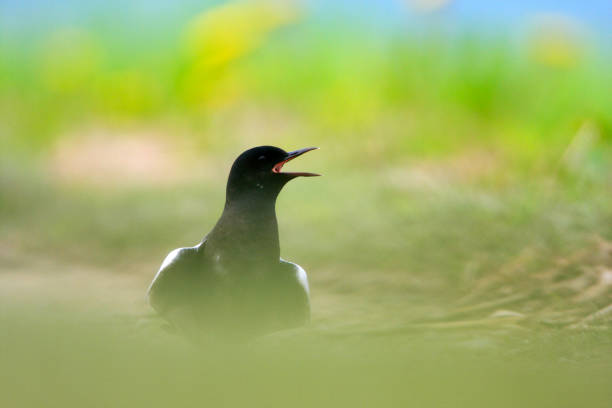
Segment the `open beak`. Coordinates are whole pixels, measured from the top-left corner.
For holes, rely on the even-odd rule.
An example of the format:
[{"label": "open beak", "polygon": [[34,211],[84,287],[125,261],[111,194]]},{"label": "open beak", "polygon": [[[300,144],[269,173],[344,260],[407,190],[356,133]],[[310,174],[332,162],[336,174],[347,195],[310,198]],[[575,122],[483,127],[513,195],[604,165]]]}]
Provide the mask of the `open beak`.
[{"label": "open beak", "polygon": [[291,176],[295,177],[300,176],[311,177],[316,176],[320,176],[320,174],[304,172],[281,172],[283,165],[288,162],[298,157],[307,152],[318,149],[317,147],[310,147],[288,152],[284,160],[274,165],[272,172]]}]

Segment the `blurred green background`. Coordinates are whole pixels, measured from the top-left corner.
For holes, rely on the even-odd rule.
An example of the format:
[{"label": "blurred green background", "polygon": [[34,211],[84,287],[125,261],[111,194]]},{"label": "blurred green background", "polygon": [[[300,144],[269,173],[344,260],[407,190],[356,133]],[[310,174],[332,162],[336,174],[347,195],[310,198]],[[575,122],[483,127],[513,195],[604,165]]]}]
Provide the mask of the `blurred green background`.
[{"label": "blurred green background", "polygon": [[[610,406],[612,402],[612,148],[612,7],[608,1],[539,1],[493,2],[476,0],[290,1],[73,1],[46,2],[5,0],[0,5],[0,354],[0,406],[277,406]],[[313,322],[305,329],[269,337],[247,347],[215,344],[202,351],[163,331],[150,315],[143,295],[163,258],[172,248],[196,244],[213,226],[223,207],[225,179],[234,158],[245,149],[266,143],[290,150],[315,145],[322,149],[290,165],[292,169],[323,173],[324,178],[296,180],[286,187],[277,204],[283,257],[305,266],[311,282]]]}]

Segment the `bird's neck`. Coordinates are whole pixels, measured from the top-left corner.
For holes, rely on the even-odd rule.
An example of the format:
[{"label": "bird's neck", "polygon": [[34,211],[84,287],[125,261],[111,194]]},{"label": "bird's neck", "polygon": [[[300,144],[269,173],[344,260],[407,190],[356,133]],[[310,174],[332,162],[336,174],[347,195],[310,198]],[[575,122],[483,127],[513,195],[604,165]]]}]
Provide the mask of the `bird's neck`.
[{"label": "bird's neck", "polygon": [[227,200],[223,213],[216,225],[209,235],[207,242],[207,249],[214,259],[220,259],[224,262],[252,264],[258,262],[278,261],[280,254],[278,227],[275,210],[276,199],[250,197],[249,199]]}]

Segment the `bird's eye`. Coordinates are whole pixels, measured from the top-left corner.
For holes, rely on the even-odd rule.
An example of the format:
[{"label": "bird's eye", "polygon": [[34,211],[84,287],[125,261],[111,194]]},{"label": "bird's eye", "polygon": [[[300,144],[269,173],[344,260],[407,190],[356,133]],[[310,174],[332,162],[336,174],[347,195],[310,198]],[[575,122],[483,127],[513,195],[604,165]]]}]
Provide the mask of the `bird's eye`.
[{"label": "bird's eye", "polygon": [[259,156],[258,159],[259,161],[260,159],[260,161],[265,159],[266,157],[262,155],[263,156]]}]

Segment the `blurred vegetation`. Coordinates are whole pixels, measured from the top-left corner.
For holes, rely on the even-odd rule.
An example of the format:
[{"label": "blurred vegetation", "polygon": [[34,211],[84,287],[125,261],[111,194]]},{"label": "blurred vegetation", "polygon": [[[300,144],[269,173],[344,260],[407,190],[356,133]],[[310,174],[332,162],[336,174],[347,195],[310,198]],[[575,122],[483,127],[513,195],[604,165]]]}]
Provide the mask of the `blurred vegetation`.
[{"label": "blurred vegetation", "polygon": [[[98,15],[79,26],[63,26],[0,40],[0,318],[0,406],[52,406],[235,405],[256,402],[263,406],[349,405],[418,406],[610,406],[612,293],[612,56],[608,44],[596,42],[572,17],[544,16],[518,33],[488,28],[455,29],[438,10],[452,1],[404,2],[424,13],[389,30],[355,18],[321,17],[305,2],[216,2],[178,22],[151,27],[110,12],[112,25]],[[283,255],[308,269],[312,290],[313,322],[306,330],[269,337],[247,347],[217,345],[198,351],[148,321],[143,292],[167,251],[198,242],[221,212],[226,174],[234,157],[246,148],[264,143],[291,149],[314,145],[323,148],[290,166],[323,173],[326,177],[290,182],[277,202]]]},{"label": "blurred vegetation", "polygon": [[500,145],[518,156],[556,158],[585,120],[591,120],[608,143],[612,126],[610,54],[603,44],[590,44],[568,24],[549,22],[527,32],[518,45],[509,34],[496,33],[491,39],[476,32],[451,32],[431,19],[429,28],[402,27],[389,33],[378,33],[372,28],[335,21],[327,25],[308,18],[307,8],[288,2],[237,2],[210,8],[169,33],[160,46],[127,42],[131,48],[126,50],[126,39],[92,27],[60,28],[24,47],[9,42],[0,50],[3,76],[1,92],[5,115],[9,115],[8,144],[30,147],[47,146],[68,127],[100,118],[107,120],[148,120],[178,115],[208,147],[210,117],[225,109],[239,109],[250,104],[285,111],[314,126],[312,138],[348,142],[357,150],[367,143],[354,143],[354,137],[363,138],[384,128],[383,154],[400,158],[408,154],[440,154],[470,146]]}]

